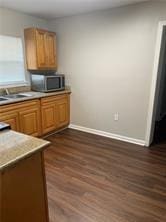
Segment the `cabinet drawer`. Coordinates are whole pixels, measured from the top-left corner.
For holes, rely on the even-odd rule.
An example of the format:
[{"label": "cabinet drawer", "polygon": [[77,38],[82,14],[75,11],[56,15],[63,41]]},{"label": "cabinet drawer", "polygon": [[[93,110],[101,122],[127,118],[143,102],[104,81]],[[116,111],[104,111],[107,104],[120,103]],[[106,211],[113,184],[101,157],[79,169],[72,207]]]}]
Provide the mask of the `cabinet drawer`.
[{"label": "cabinet drawer", "polygon": [[0,106],[0,113],[7,112],[15,110],[19,110],[23,108],[27,109],[29,107],[38,106],[40,105],[40,101],[38,100],[29,100],[31,101],[26,101],[22,102],[14,103],[7,105]]},{"label": "cabinet drawer", "polygon": [[42,98],[41,101],[41,105],[47,105],[49,103],[53,103],[59,100],[63,99],[67,99],[69,95],[67,94],[64,95],[52,96],[46,98]]}]

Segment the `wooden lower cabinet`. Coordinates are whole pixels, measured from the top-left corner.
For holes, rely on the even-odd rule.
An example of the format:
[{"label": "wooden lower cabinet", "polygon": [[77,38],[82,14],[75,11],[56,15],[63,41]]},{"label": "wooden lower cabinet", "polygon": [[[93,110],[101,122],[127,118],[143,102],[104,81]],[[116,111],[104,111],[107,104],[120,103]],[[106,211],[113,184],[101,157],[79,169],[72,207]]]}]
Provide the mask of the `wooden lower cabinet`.
[{"label": "wooden lower cabinet", "polygon": [[34,136],[39,136],[41,134],[40,119],[40,110],[37,106],[36,108],[31,108],[28,110],[26,110],[19,112],[20,127],[20,131],[23,133]]},{"label": "wooden lower cabinet", "polygon": [[70,120],[70,94],[64,94],[62,95],[45,97],[40,99],[30,100],[22,102],[6,105],[0,106],[0,122],[5,122],[11,125],[12,130],[13,130],[34,136],[39,136],[44,135],[62,128],[68,125]]},{"label": "wooden lower cabinet", "polygon": [[12,130],[18,131],[20,130],[19,123],[19,117],[18,112],[10,112],[6,114],[5,114],[1,116],[2,115],[0,114],[1,117],[0,120],[2,122],[8,123],[11,127]]},{"label": "wooden lower cabinet", "polygon": [[70,110],[70,98],[68,94],[64,95],[58,96],[53,96],[41,99],[41,103],[42,121],[42,134],[46,134],[47,133],[64,127],[68,125],[69,124]]},{"label": "wooden lower cabinet", "polygon": [[69,99],[70,98],[66,97],[64,98],[63,98],[59,100],[57,100],[56,105],[57,103],[58,117],[58,126],[59,128],[65,126],[69,124]]},{"label": "wooden lower cabinet", "polygon": [[41,128],[40,124],[41,119],[40,114],[40,104],[39,100],[30,100],[32,101],[23,102],[7,105],[1,106],[0,109],[0,121],[6,122],[7,123],[11,125],[12,130],[13,130],[24,133],[29,135],[36,136],[40,136],[41,134]]},{"label": "wooden lower cabinet", "polygon": [[53,103],[46,105],[42,106],[41,110],[42,114],[42,133],[45,134],[50,132],[56,129],[58,123],[57,120],[57,108],[54,103]]}]

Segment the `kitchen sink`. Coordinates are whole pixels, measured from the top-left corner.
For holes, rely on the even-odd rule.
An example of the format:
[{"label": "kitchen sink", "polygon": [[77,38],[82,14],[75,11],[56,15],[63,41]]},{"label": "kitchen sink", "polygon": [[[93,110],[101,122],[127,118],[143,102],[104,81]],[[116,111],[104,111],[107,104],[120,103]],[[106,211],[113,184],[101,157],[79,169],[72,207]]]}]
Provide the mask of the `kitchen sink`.
[{"label": "kitchen sink", "polygon": [[8,100],[7,98],[0,97],[0,102]]},{"label": "kitchen sink", "polygon": [[6,98],[4,99],[8,98],[6,99],[15,99],[28,97],[28,95],[16,94],[12,94],[8,95],[2,96]]}]

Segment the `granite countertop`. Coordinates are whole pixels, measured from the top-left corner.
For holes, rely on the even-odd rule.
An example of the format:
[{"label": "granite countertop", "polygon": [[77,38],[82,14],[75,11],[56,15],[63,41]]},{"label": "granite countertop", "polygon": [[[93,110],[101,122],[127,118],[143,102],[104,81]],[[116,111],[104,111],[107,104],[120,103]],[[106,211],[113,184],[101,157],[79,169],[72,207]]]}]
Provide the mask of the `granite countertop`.
[{"label": "granite countertop", "polygon": [[19,94],[20,94],[24,95],[23,94],[27,95],[26,97],[14,99],[9,99],[4,101],[0,101],[0,106],[3,105],[11,104],[13,103],[25,101],[34,99],[38,99],[46,97],[59,95],[64,94],[71,93],[71,91],[69,87],[68,86],[65,90],[53,92],[44,93],[40,92],[30,91],[23,92],[19,92]]},{"label": "granite countertop", "polygon": [[30,136],[26,135],[10,130],[5,130],[0,132],[0,170],[2,170],[11,165],[14,164],[24,158],[42,149],[50,144],[50,142]]}]

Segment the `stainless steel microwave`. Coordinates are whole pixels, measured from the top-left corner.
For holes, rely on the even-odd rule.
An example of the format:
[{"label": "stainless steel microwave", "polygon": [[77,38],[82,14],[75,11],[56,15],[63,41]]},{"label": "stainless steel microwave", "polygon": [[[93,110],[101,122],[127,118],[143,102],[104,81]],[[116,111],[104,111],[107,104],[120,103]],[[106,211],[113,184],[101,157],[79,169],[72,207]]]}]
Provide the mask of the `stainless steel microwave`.
[{"label": "stainless steel microwave", "polygon": [[60,74],[52,74],[48,75],[40,74],[31,74],[31,86],[32,90],[42,92],[49,92],[63,90],[65,89],[65,76]]}]

